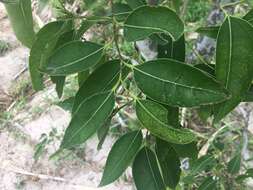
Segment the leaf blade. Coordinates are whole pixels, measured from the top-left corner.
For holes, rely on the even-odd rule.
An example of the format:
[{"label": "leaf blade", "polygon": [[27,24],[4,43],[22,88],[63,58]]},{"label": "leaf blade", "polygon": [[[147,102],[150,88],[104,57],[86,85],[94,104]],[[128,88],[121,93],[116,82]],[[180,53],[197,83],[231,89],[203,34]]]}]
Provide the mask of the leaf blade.
[{"label": "leaf blade", "polygon": [[97,64],[102,57],[102,53],[104,48],[102,45],[96,44],[91,42],[73,41],[61,47],[56,51],[54,53],[49,59],[47,65],[44,66],[46,67],[41,68],[41,71],[50,75],[55,76],[64,76],[75,73],[84,71]]},{"label": "leaf blade", "polygon": [[[215,111],[215,115],[214,122],[218,122],[237,106],[241,102],[243,97],[248,90],[251,84],[252,79],[253,65],[253,57],[252,53],[253,49],[253,39],[251,34],[253,33],[253,28],[248,22],[238,18],[232,17],[227,17],[220,29],[217,41],[216,62],[216,66],[215,71],[217,80],[221,82],[231,94],[231,99],[217,106],[217,108]],[[241,48],[239,52],[237,48]]]},{"label": "leaf blade", "polygon": [[195,140],[195,136],[193,133],[186,129],[177,129],[167,125],[167,109],[162,106],[161,105],[151,101],[145,100],[137,100],[136,105],[136,113],[138,118],[144,127],[150,131],[153,134],[161,139],[166,141],[169,142],[177,144],[186,144],[190,143]]},{"label": "leaf blade", "polygon": [[146,147],[145,147],[140,150],[135,159],[133,165],[132,171],[135,184],[138,190],[165,190],[166,188],[163,181],[162,177],[160,173],[155,155],[152,150]]},{"label": "leaf blade", "polygon": [[113,146],[110,152],[106,162],[102,179],[100,183],[100,186],[104,186],[109,184],[116,180],[117,178],[121,176],[123,172],[127,169],[131,162],[134,158],[142,144],[142,136],[140,131],[135,131],[126,134],[117,140],[115,144]]},{"label": "leaf blade", "polygon": [[68,127],[65,132],[60,148],[63,149],[67,149],[72,147],[76,145],[79,145],[83,143],[95,133],[100,126],[104,124],[109,116],[110,116],[112,112],[114,107],[115,99],[114,94],[111,92],[106,92],[104,93],[97,94],[93,96],[92,96],[84,101],[83,102],[73,116],[71,121]]},{"label": "leaf blade", "polygon": [[229,98],[227,90],[218,83],[215,79],[199,70],[193,67],[171,59],[158,59],[156,60],[147,62],[134,68],[134,77],[138,87],[140,88],[142,92],[152,99],[161,103],[173,106],[180,107],[195,107],[199,106],[222,102]]},{"label": "leaf blade", "polygon": [[[150,36],[151,34],[158,33],[164,33],[170,36],[171,36],[174,41],[178,39],[183,34],[184,28],[183,22],[181,20],[176,14],[174,11],[168,8],[159,6],[157,7],[143,6],[134,10],[128,17],[125,22],[124,27],[124,34],[127,41],[135,41],[143,39]],[[148,22],[146,21],[149,20]]]}]

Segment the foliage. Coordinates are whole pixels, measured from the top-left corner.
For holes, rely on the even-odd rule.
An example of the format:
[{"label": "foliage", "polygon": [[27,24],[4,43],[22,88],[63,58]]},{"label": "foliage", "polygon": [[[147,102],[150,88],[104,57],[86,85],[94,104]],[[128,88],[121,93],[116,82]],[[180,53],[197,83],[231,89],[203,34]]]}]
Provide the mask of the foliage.
[{"label": "foliage", "polygon": [[[72,117],[57,154],[65,149],[71,149],[85,143],[93,134],[98,133],[100,148],[108,132],[112,118],[126,106],[131,106],[135,108],[139,126],[135,129],[129,127],[126,132],[116,141],[109,154],[100,186],[106,185],[113,182],[124,173],[128,166],[132,166],[133,178],[138,190],[195,189],[228,189],[239,186],[247,178],[253,176],[250,168],[242,174],[241,144],[236,152],[230,152],[229,160],[224,160],[224,139],[219,139],[223,134],[225,128],[217,128],[219,122],[241,102],[250,96],[249,90],[252,83],[253,63],[253,44],[252,10],[243,18],[231,16],[226,13],[226,17],[221,26],[197,29],[197,32],[216,39],[217,46],[215,67],[206,63],[193,66],[185,63],[185,45],[186,41],[184,23],[179,16],[181,1],[160,1],[161,5],[151,6],[142,0],[129,0],[106,3],[106,1],[86,1],[81,5],[92,13],[85,16],[71,12],[65,7],[66,1],[55,1],[59,12],[57,21],[48,23],[35,34],[33,28],[31,2],[27,0],[20,0],[4,3],[18,39],[25,45],[31,49],[30,53],[29,66],[33,86],[36,91],[43,90],[44,78],[50,78],[55,85],[57,93],[61,98],[65,83],[65,78],[73,74],[77,76],[80,87],[76,94],[65,101],[67,109],[71,111]],[[192,128],[186,128],[180,124],[181,110],[186,108],[191,109],[198,109],[200,116],[207,111],[206,117],[214,118],[213,133],[210,139]],[[148,62],[134,50],[134,42],[148,38],[156,42],[158,49],[158,58]],[[92,42],[83,40],[82,35],[93,26],[99,26],[111,34]],[[47,136],[43,136],[40,143],[37,147],[35,157],[39,158],[41,151],[50,140]],[[203,17],[205,13],[196,11],[197,17],[188,11],[187,21],[194,21]],[[199,2],[207,6],[205,1],[198,1],[190,6],[190,10],[195,9]],[[188,157],[189,168],[179,162]],[[124,54],[123,48],[128,48],[128,55]],[[204,144],[205,149],[200,151],[198,147]],[[242,136],[240,132],[236,131],[237,136]]]}]

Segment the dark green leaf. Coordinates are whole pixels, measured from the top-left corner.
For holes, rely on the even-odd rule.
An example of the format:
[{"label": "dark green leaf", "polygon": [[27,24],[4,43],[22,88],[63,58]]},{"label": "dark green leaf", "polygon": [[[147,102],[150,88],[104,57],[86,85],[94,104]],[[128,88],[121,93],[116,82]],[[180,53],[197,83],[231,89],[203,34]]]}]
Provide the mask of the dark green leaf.
[{"label": "dark green leaf", "polygon": [[249,178],[253,178],[253,169],[251,168],[247,170],[244,174],[240,175],[236,178],[237,183],[242,183],[245,179]]},{"label": "dark green leaf", "polygon": [[146,147],[143,147],[137,155],[134,161],[132,170],[133,176],[134,181],[137,188],[137,190],[166,190],[166,188],[161,175],[159,169],[155,154],[154,155],[153,151]]},{"label": "dark green leaf", "polygon": [[169,59],[157,59],[159,60],[151,61],[147,62],[134,68],[134,75],[137,85],[142,91],[145,94],[152,99],[161,103],[173,106],[190,107],[196,107],[202,105],[206,105],[220,102],[224,101],[229,98],[229,96],[225,88],[222,87],[215,79],[201,71],[189,65],[184,64],[175,60]]},{"label": "dark green leaf", "polygon": [[217,180],[213,179],[215,178],[211,176],[207,178],[206,178],[199,187],[198,190],[216,190],[217,188]]},{"label": "dark green leaf", "polygon": [[253,32],[253,28],[248,22],[238,18],[232,17],[227,17],[220,29],[217,41],[216,62],[216,68],[215,66],[217,80],[219,81],[228,89],[232,96],[229,100],[223,103],[215,109],[215,122],[219,121],[238,105],[242,100],[243,97],[248,90],[251,84],[252,79],[253,67],[253,38],[252,36]]},{"label": "dark green leaf", "polygon": [[[51,76],[52,83],[53,82],[56,86],[56,91],[59,98],[63,97],[62,96],[65,83],[66,77],[64,76]],[[69,42],[73,40],[74,38],[74,34],[75,34],[73,30],[68,32],[67,32],[61,35],[58,40],[56,44],[54,49],[56,49]]]},{"label": "dark green leaf", "polygon": [[171,36],[174,42],[175,41],[179,39],[182,35],[184,31],[184,24],[174,11],[166,7],[162,7],[158,6],[158,7],[143,6],[134,10],[128,17],[125,22],[124,27],[124,34],[127,41],[136,41],[144,39],[152,34],[157,33],[164,33],[167,35]]},{"label": "dark green leaf", "polygon": [[78,73],[78,84],[80,88],[88,78],[90,76],[90,72],[91,71],[88,70]]},{"label": "dark green leaf", "polygon": [[253,86],[252,84],[249,90],[245,95],[243,98],[243,101],[246,102],[253,102]]},{"label": "dark green leaf", "polygon": [[182,145],[178,144],[174,144],[172,143],[170,144],[175,150],[178,156],[182,158],[189,158],[193,160],[197,159],[198,153],[198,151],[197,142],[193,142],[191,143]]},{"label": "dark green leaf", "polygon": [[54,84],[56,84],[56,91],[59,98],[61,98],[63,93],[63,90],[65,82],[65,76],[52,76],[51,79]]},{"label": "dark green leaf", "polygon": [[71,97],[69,98],[64,100],[58,103],[57,105],[66,111],[67,111],[71,112],[72,110],[73,105],[74,103],[75,97]]},{"label": "dark green leaf", "polygon": [[212,76],[215,76],[215,65],[207,64],[209,65],[205,64],[200,63],[200,64],[193,65],[195,66],[193,67],[200,69],[200,70],[205,72]]},{"label": "dark green leaf", "polygon": [[31,0],[17,0],[19,1],[14,1],[11,3],[6,3],[4,4],[8,14],[9,19],[10,19],[13,30],[18,40],[24,45],[30,48],[31,48],[33,43],[35,39],[35,33],[33,27],[33,22],[31,4]]},{"label": "dark green leaf", "polygon": [[105,123],[105,124],[100,127],[97,131],[97,134],[99,142],[97,146],[97,150],[100,150],[101,149],[103,144],[105,140],[107,135],[108,135],[110,128],[112,117],[109,117]]},{"label": "dark green leaf", "polygon": [[229,173],[234,175],[235,174],[239,173],[241,165],[241,154],[239,153],[231,159],[228,164],[228,171]]},{"label": "dark green leaf", "polygon": [[146,5],[146,4],[145,0],[126,0],[127,4],[133,9],[135,9],[141,6]]},{"label": "dark green leaf", "polygon": [[47,65],[46,64],[44,68],[41,68],[41,71],[53,76],[64,76],[75,73],[80,72],[87,70],[93,66],[97,64],[102,57],[103,50],[103,46],[91,42],[73,41],[61,47],[53,53],[53,55],[49,57]]},{"label": "dark green leaf", "polygon": [[203,156],[193,162],[191,172],[190,174],[193,176],[198,174],[198,173],[203,171],[210,167],[213,167],[215,165],[216,161],[214,157],[209,155],[204,155],[206,156]]},{"label": "dark green leaf", "polygon": [[170,144],[165,141],[158,139],[156,141],[156,152],[159,163],[161,168],[162,174],[164,181],[165,185],[171,188],[171,189],[175,189],[180,180],[181,170],[180,168],[181,164],[179,158],[177,154]]},{"label": "dark green leaf", "polygon": [[204,35],[214,39],[217,39],[218,34],[220,27],[221,26],[209,26],[207,27],[201,27],[196,30],[196,32],[202,35]]},{"label": "dark green leaf", "polygon": [[146,128],[154,135],[165,141],[177,144],[187,144],[195,140],[195,136],[193,133],[186,129],[177,129],[172,127],[167,124],[168,123],[167,119],[168,112],[166,108],[159,104],[148,100],[137,100],[136,105],[136,113],[138,118],[144,127]]},{"label": "dark green leaf", "polygon": [[142,144],[142,136],[141,131],[137,131],[129,133],[128,133],[123,136],[116,141],[111,150],[107,159],[106,164],[101,182],[100,181],[100,186],[104,186],[109,184],[118,179],[131,163],[139,150]]},{"label": "dark green leaf", "polygon": [[76,145],[79,145],[83,143],[95,133],[99,127],[100,127],[105,123],[107,119],[111,114],[113,110],[115,102],[114,94],[111,92],[104,92],[106,93],[102,93],[94,95],[87,99],[82,102],[73,116],[71,121],[68,127],[65,132],[63,140],[61,144],[60,148],[65,149],[71,148],[72,147]]},{"label": "dark green leaf", "polygon": [[112,89],[116,84],[119,79],[120,73],[120,61],[118,60],[113,60],[108,62],[107,62],[100,67],[92,73],[89,77],[83,84],[79,90],[76,95],[75,101],[73,109],[73,114],[82,101],[94,94]]},{"label": "dark green leaf", "polygon": [[252,9],[242,18],[244,19],[251,23],[252,25],[253,23],[253,9]]},{"label": "dark green leaf", "polygon": [[41,65],[45,65],[45,63],[55,48],[60,37],[62,35],[73,28],[69,22],[60,21],[56,21],[47,24],[37,33],[35,42],[34,43],[32,47],[30,52],[29,63],[29,69],[33,87],[36,91],[44,89],[43,88],[43,77],[41,73],[39,72],[39,68]]},{"label": "dark green leaf", "polygon": [[89,28],[95,24],[95,23],[94,21],[84,20],[83,20],[80,25],[80,26],[76,32],[75,37],[76,40],[80,39],[83,35]]},{"label": "dark green leaf", "polygon": [[170,58],[183,62],[185,61],[185,38],[183,34],[177,41],[173,42],[173,40],[168,36],[163,37],[168,41],[168,43],[164,45],[158,45],[158,58]]},{"label": "dark green leaf", "polygon": [[122,3],[114,3],[112,7],[112,11],[113,15],[115,15],[116,20],[120,22],[120,21],[124,21],[126,18],[130,13],[131,11],[132,13],[132,9],[126,4]]}]

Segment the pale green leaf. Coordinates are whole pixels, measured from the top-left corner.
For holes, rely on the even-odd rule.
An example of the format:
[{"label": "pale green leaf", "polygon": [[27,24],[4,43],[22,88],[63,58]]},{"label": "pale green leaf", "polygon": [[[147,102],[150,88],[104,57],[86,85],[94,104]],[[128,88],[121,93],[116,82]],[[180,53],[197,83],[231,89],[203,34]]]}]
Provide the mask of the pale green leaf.
[{"label": "pale green leaf", "polygon": [[32,9],[31,6],[31,0],[18,0],[10,3],[6,3],[4,4],[8,14],[9,19],[10,19],[13,30],[17,38],[21,43],[29,48],[31,48],[33,43],[35,39],[35,33],[33,27]]}]

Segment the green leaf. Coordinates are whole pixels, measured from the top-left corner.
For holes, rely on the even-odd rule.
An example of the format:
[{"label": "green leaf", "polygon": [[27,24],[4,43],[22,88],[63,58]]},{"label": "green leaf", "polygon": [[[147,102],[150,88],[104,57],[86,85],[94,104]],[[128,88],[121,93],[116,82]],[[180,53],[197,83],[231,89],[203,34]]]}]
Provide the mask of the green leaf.
[{"label": "green leaf", "polygon": [[190,131],[186,129],[177,129],[172,127],[167,124],[168,123],[167,118],[168,112],[166,108],[159,104],[148,100],[137,100],[136,105],[136,113],[138,118],[144,127],[147,129],[154,135],[165,141],[177,144],[186,144],[190,143],[195,140],[195,135]]},{"label": "green leaf", "polygon": [[229,162],[227,168],[228,166],[228,171],[229,173],[234,175],[235,174],[239,173],[241,165],[241,155],[239,152],[237,155],[232,158]]},{"label": "green leaf", "polygon": [[131,11],[132,13],[132,9],[126,4],[122,3],[114,3],[112,7],[112,11],[113,15],[115,15],[116,20],[120,22],[120,21],[124,21],[126,18],[130,13]]},{"label": "green leaf", "polygon": [[126,0],[127,4],[133,9],[135,9],[141,6],[146,5],[146,4],[145,0]]},{"label": "green leaf", "polygon": [[217,41],[216,60],[216,68],[215,66],[216,76],[217,80],[221,82],[231,94],[232,96],[229,100],[219,105],[215,110],[215,117],[214,122],[218,122],[237,106],[241,102],[243,97],[248,90],[251,84],[252,79],[253,67],[253,38],[252,36],[253,32],[253,28],[248,22],[238,18],[232,17],[227,17],[220,29]]},{"label": "green leaf", "polygon": [[103,144],[105,140],[107,135],[108,135],[110,129],[112,117],[109,117],[105,123],[105,124],[100,127],[97,131],[97,135],[99,142],[97,146],[97,150],[100,150],[101,149]]},{"label": "green leaf", "polygon": [[107,159],[102,179],[100,183],[100,186],[104,186],[109,184],[118,179],[131,163],[138,152],[142,144],[142,136],[141,131],[134,131],[136,132],[131,132],[126,134],[118,139],[113,146],[111,150]]},{"label": "green leaf", "polygon": [[96,23],[93,21],[86,20],[82,20],[82,21],[79,28],[78,28],[76,32],[75,37],[76,40],[81,39],[81,38],[86,31],[92,26]]},{"label": "green leaf", "polygon": [[74,102],[75,97],[71,97],[66,99],[62,101],[61,100],[58,104],[57,102],[57,105],[66,111],[67,111],[71,112],[72,110],[72,109]]},{"label": "green leaf", "polygon": [[182,158],[189,158],[193,160],[197,159],[198,153],[198,151],[197,142],[193,142],[191,143],[182,145],[180,144],[175,144],[171,143],[170,145],[174,148],[178,156]]},{"label": "green leaf", "polygon": [[217,188],[217,180],[215,180],[213,176],[209,176],[211,177],[207,177],[202,183],[199,187],[198,190],[216,190]]},{"label": "green leaf", "polygon": [[253,169],[251,168],[249,169],[247,169],[247,170],[244,174],[240,175],[236,178],[236,182],[238,183],[242,183],[245,179],[249,178],[253,178]]},{"label": "green leaf", "polygon": [[21,43],[29,48],[31,48],[33,43],[35,39],[35,33],[33,27],[32,9],[31,6],[31,0],[18,0],[10,3],[6,3],[4,4],[6,9],[14,32],[17,38]]},{"label": "green leaf", "polygon": [[210,167],[213,167],[216,163],[216,161],[214,157],[209,155],[204,155],[206,156],[203,156],[193,162],[191,172],[190,171],[191,176],[192,176],[196,175]]},{"label": "green leaf", "polygon": [[173,42],[173,40],[168,36],[163,36],[168,42],[167,44],[163,45],[158,45],[158,58],[170,58],[183,62],[185,61],[185,38],[183,34],[177,41]]},{"label": "green leaf", "polygon": [[214,39],[217,39],[218,34],[220,27],[221,26],[209,26],[207,27],[201,27],[196,30],[196,32],[202,35],[204,35]]},{"label": "green leaf", "polygon": [[215,79],[203,72],[189,65],[184,64],[178,61],[170,59],[157,59],[159,60],[151,61],[147,62],[134,68],[134,77],[138,87],[140,88],[142,92],[152,99],[161,103],[173,106],[188,107],[194,107],[216,103],[222,102],[229,98],[229,96],[225,88],[222,87]]},{"label": "green leaf", "polygon": [[194,65],[194,67],[199,69],[204,72],[205,72],[210,75],[214,77],[215,75],[215,65],[207,64],[209,65],[205,64],[200,63],[201,64],[199,64]]},{"label": "green leaf", "polygon": [[179,158],[177,154],[170,144],[165,141],[158,139],[156,139],[156,152],[160,167],[161,167],[162,174],[164,181],[165,185],[171,188],[171,189],[175,189],[180,180],[181,170],[180,168],[181,164]]},{"label": "green leaf", "polygon": [[104,92],[106,93],[102,93],[94,95],[82,102],[78,109],[73,116],[71,121],[68,127],[65,132],[63,140],[60,147],[62,149],[67,149],[77,145],[79,145],[83,143],[95,133],[99,127],[101,127],[107,120],[107,119],[111,114],[113,110],[115,102],[115,98],[113,93],[111,92]]},{"label": "green leaf", "polygon": [[115,86],[119,79],[120,73],[120,61],[118,60],[113,60],[107,62],[100,67],[92,73],[89,77],[83,84],[78,91],[76,95],[75,101],[73,109],[73,113],[75,112],[80,103],[92,95],[97,93],[102,92],[109,90],[110,90]]},{"label": "green leaf", "polygon": [[30,52],[29,63],[29,69],[32,82],[32,83],[34,90],[38,91],[43,89],[43,75],[39,72],[39,68],[41,65],[45,65],[45,63],[55,48],[60,37],[62,35],[66,32],[72,29],[72,25],[68,22],[60,21],[56,21],[47,24],[37,33],[35,42],[34,42]]},{"label": "green leaf", "polygon": [[124,33],[126,40],[132,42],[132,41],[136,41],[144,39],[155,33],[165,33],[165,34],[170,36],[173,40],[174,41],[178,40],[182,35],[184,31],[184,24],[174,11],[166,7],[160,7],[162,6],[154,7],[147,6],[143,6],[134,10],[128,17],[125,22],[124,27]]},{"label": "green leaf", "polygon": [[51,79],[54,84],[56,84],[56,91],[59,99],[60,98],[62,97],[65,81],[65,76],[52,76]]},{"label": "green leaf", "polygon": [[[64,76],[51,76],[52,83],[53,82],[56,86],[56,91],[59,98],[61,98],[63,93],[66,77]],[[75,31],[73,30],[68,32],[67,32],[61,35],[58,40],[54,49],[56,49],[69,42],[73,40],[74,38]]]},{"label": "green leaf", "polygon": [[166,188],[161,175],[159,169],[155,154],[147,147],[143,147],[139,152],[136,157],[134,161],[132,170],[133,176],[134,181],[137,188],[137,190],[166,190]]},{"label": "green leaf", "polygon": [[253,24],[253,9],[252,9],[242,18],[248,21],[249,23]]},{"label": "green leaf", "polygon": [[50,75],[55,76],[64,76],[75,73],[80,72],[87,70],[93,66],[97,64],[102,57],[102,55],[104,47],[100,45],[91,42],[73,41],[61,47],[53,53],[53,55],[49,57],[47,65],[46,64],[44,68],[41,68],[41,71]]},{"label": "green leaf", "polygon": [[243,101],[246,102],[253,102],[253,86],[252,84],[249,90],[245,95],[243,98]]}]

